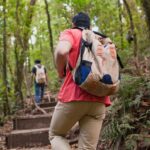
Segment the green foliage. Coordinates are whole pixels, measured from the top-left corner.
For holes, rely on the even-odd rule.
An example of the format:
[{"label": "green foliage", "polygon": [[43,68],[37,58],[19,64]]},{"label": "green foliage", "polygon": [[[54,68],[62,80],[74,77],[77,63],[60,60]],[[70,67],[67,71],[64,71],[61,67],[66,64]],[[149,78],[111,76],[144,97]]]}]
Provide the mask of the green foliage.
[{"label": "green foliage", "polygon": [[[118,98],[114,100],[113,105],[109,108],[108,115],[106,118],[107,119],[104,123],[104,126],[102,132],[102,138],[106,140],[107,141],[113,141],[114,145],[121,137],[121,143],[125,145],[126,149],[129,150],[136,149],[137,145],[137,141],[141,140],[147,143],[147,137],[143,135],[148,135],[149,121],[147,121],[149,117],[148,116],[150,115],[150,111],[149,110],[141,112],[140,109],[140,105],[143,94],[145,90],[149,90],[149,85],[150,81],[145,78],[141,77],[133,77],[128,75],[124,75],[122,78],[121,88],[117,97]],[[138,129],[140,128],[138,127],[143,128],[143,133]],[[142,135],[142,139],[140,138]]]},{"label": "green foliage", "polygon": [[128,136],[127,137],[125,142],[125,146],[126,150],[130,150],[137,149],[137,141],[143,141],[144,144],[149,145],[150,145],[150,141],[149,137],[145,137],[147,136],[143,137],[145,136],[141,134],[132,134]]},{"label": "green foliage", "polygon": [[41,60],[42,58],[42,50],[33,50],[30,52],[30,56],[32,61],[31,63],[34,63],[34,60],[39,59]]},{"label": "green foliage", "polygon": [[141,97],[143,96],[142,94],[142,90],[141,92],[144,82],[143,84],[143,79],[139,77],[134,77],[130,76],[126,75],[128,76],[122,76],[122,81],[119,93],[120,97],[123,102],[123,103],[125,110],[129,108],[130,108],[135,105],[139,105]]},{"label": "green foliage", "polygon": [[54,71],[49,71],[49,79],[50,77],[49,85],[50,91],[53,93],[57,93],[59,90],[60,86],[60,82],[57,75],[56,70]]}]

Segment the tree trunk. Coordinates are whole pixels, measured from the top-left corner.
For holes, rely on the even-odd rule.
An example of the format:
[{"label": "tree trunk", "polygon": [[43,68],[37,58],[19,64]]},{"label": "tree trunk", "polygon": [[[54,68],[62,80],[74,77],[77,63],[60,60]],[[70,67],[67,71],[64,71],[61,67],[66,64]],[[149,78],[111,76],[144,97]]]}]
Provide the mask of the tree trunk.
[{"label": "tree trunk", "polygon": [[150,0],[141,0],[142,6],[143,6],[146,17],[147,24],[149,29],[149,37],[150,35]]},{"label": "tree trunk", "polygon": [[10,110],[8,96],[8,88],[7,73],[7,39],[6,34],[7,36],[6,25],[7,27],[6,20],[6,0],[3,0],[3,7],[4,5],[3,10],[3,17],[4,15],[3,20],[3,88],[4,86],[3,94],[3,98],[4,102],[3,106],[4,110],[4,114],[5,116],[9,114],[10,114]]},{"label": "tree trunk", "polygon": [[137,38],[134,25],[132,14],[130,9],[129,5],[126,0],[123,0],[125,6],[129,17],[130,23],[130,27],[131,33],[133,36],[134,47],[133,50],[135,62],[135,66],[138,74],[140,75],[141,74],[140,71],[139,60],[138,55],[138,51]]},{"label": "tree trunk", "polygon": [[19,55],[19,43],[21,47],[23,47],[23,43],[22,38],[20,35],[20,26],[19,15],[19,11],[20,1],[18,0],[16,2],[16,11],[15,15],[16,13],[15,19],[16,17],[16,24],[15,39],[16,37],[14,48],[15,59],[16,63],[15,74],[16,78],[15,79],[14,85],[16,101],[16,105],[21,105],[22,108],[23,106],[23,100],[22,85],[22,75],[20,66]]},{"label": "tree trunk", "polygon": [[43,0],[45,1],[45,7],[47,18],[47,22],[49,34],[49,42],[52,55],[54,64],[55,65],[54,57],[54,53],[53,42],[53,38],[51,24],[51,19],[49,11],[48,3],[47,0]]},{"label": "tree trunk", "polygon": [[123,38],[123,29],[122,16],[122,10],[120,0],[118,0],[118,6],[119,14],[120,28],[120,41],[121,49],[122,51],[124,47]]},{"label": "tree trunk", "polygon": [[[29,46],[28,42],[30,34],[30,27],[32,22],[33,12],[33,6],[35,5],[36,1],[37,0],[31,0],[28,9],[27,16],[25,16],[25,22],[24,24],[26,28],[22,34],[22,37],[21,34],[20,24],[19,15],[19,4],[20,0],[17,0],[16,9],[16,27],[15,38],[16,36],[15,48],[16,66],[16,76],[17,76],[15,84],[15,92],[17,100],[15,101],[20,102],[21,107],[23,107],[23,98],[22,87],[24,76],[23,78],[23,73],[24,63],[27,56],[27,53]],[[20,49],[22,50],[19,50]]]}]

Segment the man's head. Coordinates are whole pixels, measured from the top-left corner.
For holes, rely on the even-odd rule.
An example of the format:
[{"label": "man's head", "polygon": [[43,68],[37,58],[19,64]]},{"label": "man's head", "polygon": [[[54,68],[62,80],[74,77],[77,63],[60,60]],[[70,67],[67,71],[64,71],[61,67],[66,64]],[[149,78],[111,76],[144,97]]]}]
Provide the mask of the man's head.
[{"label": "man's head", "polygon": [[73,23],[75,27],[82,27],[90,29],[90,20],[89,16],[85,13],[81,12],[79,13],[73,17],[72,22]]},{"label": "man's head", "polygon": [[33,62],[36,64],[40,64],[41,62],[41,60],[37,59]]}]

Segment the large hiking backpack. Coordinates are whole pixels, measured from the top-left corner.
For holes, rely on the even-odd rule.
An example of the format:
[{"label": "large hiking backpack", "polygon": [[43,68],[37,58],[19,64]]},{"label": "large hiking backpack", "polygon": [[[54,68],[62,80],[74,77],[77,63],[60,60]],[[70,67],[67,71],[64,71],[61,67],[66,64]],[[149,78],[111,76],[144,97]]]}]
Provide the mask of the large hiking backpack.
[{"label": "large hiking backpack", "polygon": [[102,96],[108,96],[113,94],[117,92],[119,88],[120,79],[119,72],[119,64],[117,58],[116,50],[115,46],[111,41],[109,38],[104,38],[90,30],[82,30],[82,36],[79,55],[75,68],[71,69],[72,71],[73,79],[76,84],[83,89],[89,93],[93,95],[101,97]]},{"label": "large hiking backpack", "polygon": [[36,70],[36,74],[35,79],[36,83],[40,84],[44,84],[46,81],[46,77],[45,70],[43,65],[37,66],[39,65],[35,65]]}]

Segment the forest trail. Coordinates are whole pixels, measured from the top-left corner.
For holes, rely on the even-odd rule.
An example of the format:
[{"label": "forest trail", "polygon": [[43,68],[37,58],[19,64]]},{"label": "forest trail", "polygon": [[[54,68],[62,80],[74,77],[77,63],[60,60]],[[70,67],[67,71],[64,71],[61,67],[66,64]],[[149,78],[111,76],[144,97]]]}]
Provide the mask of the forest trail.
[{"label": "forest trail", "polygon": [[[45,96],[43,102],[39,105],[47,114],[42,113],[41,111],[37,109],[34,105],[30,106],[30,108],[26,108],[17,113],[17,115],[13,118],[11,123],[7,126],[13,126],[8,128],[12,128],[6,135],[4,139],[3,140],[3,144],[5,144],[5,148],[2,149],[4,150],[8,150],[6,149],[15,150],[31,150],[29,149],[36,150],[46,150],[51,149],[48,138],[48,132],[50,123],[54,109],[57,103],[57,99],[53,96],[49,96],[51,97],[49,98]],[[67,138],[72,146],[72,150],[75,150],[76,145],[77,141],[77,134],[79,133],[73,134],[75,133],[75,129],[73,129],[68,133]]]},{"label": "forest trail", "polygon": [[[44,102],[40,104],[40,108],[44,109],[47,113],[48,114],[45,114],[38,110],[35,106],[31,105],[30,106],[30,107],[24,109],[17,112],[13,119],[6,124],[4,126],[2,130],[3,132],[3,136],[0,135],[0,150],[9,150],[7,149],[14,150],[51,150],[51,145],[49,144],[48,137],[48,131],[50,122],[53,112],[54,108],[57,104],[57,100],[54,96],[50,96],[50,100],[46,97],[45,96]],[[140,105],[139,109],[132,109],[132,113],[134,114],[135,120],[133,120],[133,123],[135,123],[135,128],[137,128],[142,134],[146,129],[147,128],[144,129],[141,123],[141,120],[148,118],[149,118],[150,96],[149,91],[145,91],[142,96],[140,101]],[[68,133],[67,137],[72,147],[72,150],[76,150],[77,148],[77,139],[79,132],[78,126],[76,126]],[[101,143],[101,141],[99,141],[98,148],[97,150],[101,150],[104,148],[100,148],[106,145],[105,141]],[[144,150],[145,145],[141,145],[139,146],[143,148],[142,150]],[[143,139],[139,143],[144,144],[144,143]],[[148,133],[148,135],[144,134],[148,139],[149,135]],[[137,121],[136,118],[140,118]],[[107,122],[108,117],[105,121]],[[7,131],[5,133],[3,130]],[[146,112],[146,116],[144,115]],[[0,132],[1,134],[1,130],[0,128]]]}]

